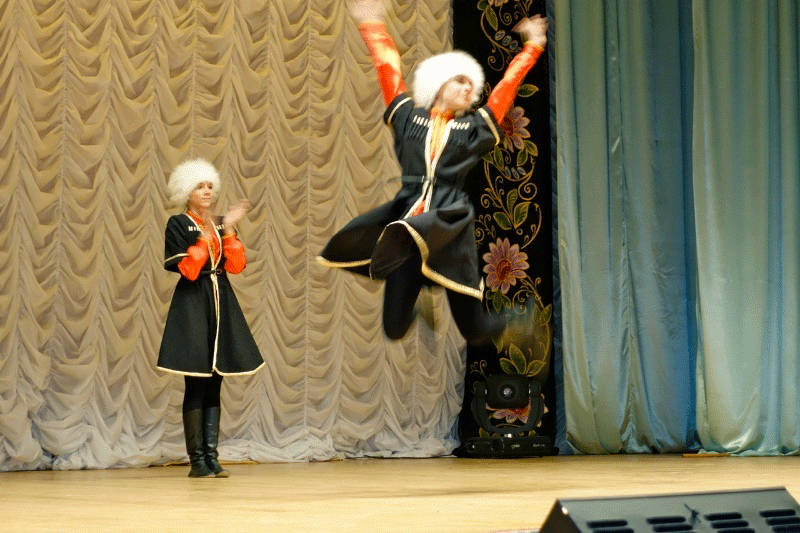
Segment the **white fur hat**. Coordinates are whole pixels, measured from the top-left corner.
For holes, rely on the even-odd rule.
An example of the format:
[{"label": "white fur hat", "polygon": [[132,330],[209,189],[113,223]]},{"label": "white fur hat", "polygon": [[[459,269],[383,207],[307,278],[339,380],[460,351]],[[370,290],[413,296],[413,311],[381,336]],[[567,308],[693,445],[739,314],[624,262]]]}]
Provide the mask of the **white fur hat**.
[{"label": "white fur hat", "polygon": [[177,206],[182,206],[187,204],[190,195],[199,183],[204,182],[211,182],[213,186],[214,198],[218,195],[221,184],[219,174],[213,164],[201,158],[181,162],[172,172],[169,177],[168,186],[170,197],[170,201]]},{"label": "white fur hat", "polygon": [[483,70],[479,63],[468,53],[458,50],[432,56],[420,63],[415,72],[413,88],[415,102],[419,106],[427,109],[431,108],[440,89],[446,82],[457,76],[463,75],[470,79],[473,85],[472,105],[478,101],[483,90],[484,76]]}]

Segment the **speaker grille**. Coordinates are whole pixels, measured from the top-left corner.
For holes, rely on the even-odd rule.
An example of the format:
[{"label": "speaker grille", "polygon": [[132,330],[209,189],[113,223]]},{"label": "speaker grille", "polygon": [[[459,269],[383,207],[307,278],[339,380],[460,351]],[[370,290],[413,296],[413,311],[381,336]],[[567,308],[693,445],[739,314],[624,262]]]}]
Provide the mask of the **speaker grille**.
[{"label": "speaker grille", "polygon": [[684,516],[675,515],[673,516],[662,516],[650,517],[646,519],[647,523],[652,526],[652,530],[656,533],[685,532],[690,532],[694,529],[686,520]]},{"label": "speaker grille", "polygon": [[793,509],[775,509],[773,510],[763,510],[758,513],[762,516],[766,518],[787,517],[796,516],[796,511]]},{"label": "speaker grille", "polygon": [[622,519],[613,519],[611,520],[595,520],[587,522],[587,526],[591,529],[592,533],[634,533],[633,529],[629,527],[627,521]]},{"label": "speaker grille", "polygon": [[627,521],[623,519],[612,519],[608,520],[592,520],[586,523],[588,526],[593,529],[612,528],[623,527],[628,525]]},{"label": "speaker grille", "polygon": [[745,491],[732,491],[716,493],[694,493],[657,496],[625,497],[605,499],[577,499],[557,501],[540,533],[800,533],[800,507],[784,488],[768,488]]},{"label": "speaker grille", "polygon": [[712,513],[704,515],[705,519],[711,522],[716,522],[732,520],[737,520],[742,519],[742,514],[738,512],[721,512],[719,513]]},{"label": "speaker grille", "polygon": [[759,513],[764,518],[767,525],[772,527],[773,533],[800,533],[800,517],[798,517],[796,510],[790,509],[775,509],[771,510],[764,510]]}]

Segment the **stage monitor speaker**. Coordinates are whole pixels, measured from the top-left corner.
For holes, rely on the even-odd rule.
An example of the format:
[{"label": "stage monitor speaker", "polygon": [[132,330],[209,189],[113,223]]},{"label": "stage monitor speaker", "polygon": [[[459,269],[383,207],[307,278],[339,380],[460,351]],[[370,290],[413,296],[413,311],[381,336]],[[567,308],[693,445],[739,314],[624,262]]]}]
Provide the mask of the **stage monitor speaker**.
[{"label": "stage monitor speaker", "polygon": [[702,493],[692,493],[655,496],[623,497],[604,499],[571,499],[557,500],[541,528],[540,533],[663,533],[669,532],[700,533],[710,532],[723,533],[788,533],[800,532],[800,507],[784,487],[763,489]]}]

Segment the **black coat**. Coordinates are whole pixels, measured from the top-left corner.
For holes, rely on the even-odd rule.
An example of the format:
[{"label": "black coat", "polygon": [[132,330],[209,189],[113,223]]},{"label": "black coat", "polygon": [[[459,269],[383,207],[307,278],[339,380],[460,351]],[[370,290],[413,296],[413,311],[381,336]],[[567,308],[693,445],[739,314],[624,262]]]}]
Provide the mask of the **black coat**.
[{"label": "black coat", "polygon": [[[414,107],[408,95],[400,94],[389,105],[384,116],[385,122],[393,128],[395,139],[395,151],[402,170],[402,187],[391,201],[354,219],[332,237],[320,255],[319,261],[325,265],[342,268],[377,279],[383,279],[418,250],[422,258],[422,273],[429,281],[481,300],[483,291],[483,278],[479,270],[474,225],[475,212],[469,197],[462,189],[468,173],[501,139],[501,130],[490,110],[484,107],[449,122],[445,134],[444,144],[437,159],[429,165],[427,148],[431,122],[429,110]],[[431,198],[425,213],[407,218],[408,212],[427,186],[433,187]]]},{"label": "black coat", "polygon": [[[164,371],[186,375],[211,377],[213,370],[222,376],[250,374],[258,370],[264,363],[224,269],[225,259],[224,250],[217,263],[210,256],[197,279],[192,281],[181,275],[176,286],[168,313],[158,359],[157,367]],[[178,264],[201,233],[194,221],[186,214],[170,216],[165,233],[165,269],[179,273]]]}]

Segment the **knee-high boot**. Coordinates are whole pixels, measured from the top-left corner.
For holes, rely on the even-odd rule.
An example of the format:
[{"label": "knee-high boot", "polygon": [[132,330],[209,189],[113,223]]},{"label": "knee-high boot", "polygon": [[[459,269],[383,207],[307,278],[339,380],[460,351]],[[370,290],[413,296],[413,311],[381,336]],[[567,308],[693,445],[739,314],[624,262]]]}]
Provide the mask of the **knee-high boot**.
[{"label": "knee-high boot", "polygon": [[196,409],[183,413],[183,421],[187,452],[189,457],[191,468],[188,477],[209,477],[215,475],[205,462],[205,455],[203,433],[203,410]]},{"label": "knee-high boot", "polygon": [[223,469],[218,460],[218,453],[217,446],[218,442],[221,408],[218,406],[204,409],[204,430],[205,458],[206,464],[215,477],[225,478],[230,476],[230,472]]}]

